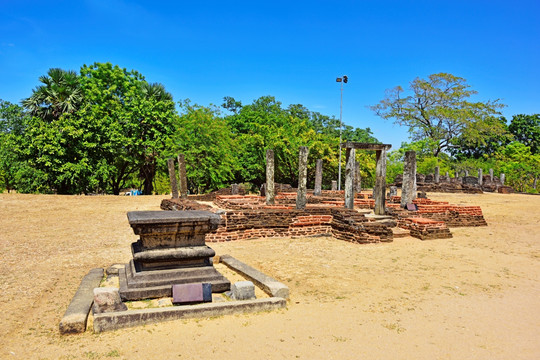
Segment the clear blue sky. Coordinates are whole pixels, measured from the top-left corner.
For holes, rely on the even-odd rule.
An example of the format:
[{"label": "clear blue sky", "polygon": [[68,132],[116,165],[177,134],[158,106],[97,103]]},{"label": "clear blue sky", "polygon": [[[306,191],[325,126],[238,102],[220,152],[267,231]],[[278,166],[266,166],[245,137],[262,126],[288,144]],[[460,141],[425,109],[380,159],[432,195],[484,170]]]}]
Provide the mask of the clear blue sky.
[{"label": "clear blue sky", "polygon": [[386,89],[399,85],[406,86],[414,78],[444,71],[462,77],[478,92],[477,100],[500,99],[509,106],[503,112],[507,118],[519,113],[531,114],[540,112],[540,1],[455,0],[449,1],[222,1],[119,1],[109,0],[65,1],[0,1],[0,98],[14,103],[26,98],[51,66],[78,71],[82,64],[108,62],[141,72],[149,82],[162,82],[177,100],[188,98],[202,105],[221,104],[223,96],[231,96],[245,103],[264,95],[272,95],[284,104],[301,103],[311,110],[339,117],[339,84],[335,82],[336,76],[347,75],[351,78],[344,91],[343,122],[356,127],[370,127],[378,139],[395,147],[408,138],[406,130],[375,116],[367,107],[381,100]]}]

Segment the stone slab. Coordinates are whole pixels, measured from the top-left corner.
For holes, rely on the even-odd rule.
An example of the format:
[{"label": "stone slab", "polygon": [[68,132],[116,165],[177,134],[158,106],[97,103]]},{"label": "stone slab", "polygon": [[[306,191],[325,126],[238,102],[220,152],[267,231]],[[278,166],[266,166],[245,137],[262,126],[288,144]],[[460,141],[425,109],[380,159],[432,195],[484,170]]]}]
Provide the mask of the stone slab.
[{"label": "stone slab", "polygon": [[285,299],[289,299],[289,288],[285,285],[273,278],[268,276],[244,263],[236,259],[229,255],[222,255],[220,258],[220,262],[251,280],[260,287],[264,291],[268,294],[274,297],[280,297]]},{"label": "stone slab", "polygon": [[192,210],[190,211],[136,211],[128,212],[127,215],[130,225],[161,223],[161,224],[183,222],[210,221],[211,223],[220,224],[221,218],[217,215],[208,211],[198,210]]},{"label": "stone slab", "polygon": [[241,281],[234,283],[231,287],[231,298],[237,300],[248,300],[256,298],[255,293],[255,288],[254,284],[250,281]]},{"label": "stone slab", "polygon": [[172,290],[173,304],[183,304],[203,302],[212,302],[212,295],[211,284],[207,283],[192,283],[190,284],[176,284],[172,286]]},{"label": "stone slab", "polygon": [[205,317],[209,317],[252,312],[268,311],[286,307],[286,300],[280,297],[272,297],[272,298],[238,301],[208,303],[193,305],[177,306],[161,308],[144,309],[100,314],[96,314],[93,321],[95,333],[124,328],[172,320]]},{"label": "stone slab", "polygon": [[103,277],[104,272],[104,268],[96,268],[89,271],[89,273],[83,278],[79,287],[60,322],[59,327],[60,334],[66,334],[81,333],[86,330],[87,318],[93,303],[94,298],[93,289],[98,287]]},{"label": "stone slab", "polygon": [[123,311],[127,310],[127,306],[122,302],[119,293],[118,288],[112,287],[97,287],[93,289],[94,299],[94,303],[93,310],[94,314],[97,313],[101,313],[119,311]]}]

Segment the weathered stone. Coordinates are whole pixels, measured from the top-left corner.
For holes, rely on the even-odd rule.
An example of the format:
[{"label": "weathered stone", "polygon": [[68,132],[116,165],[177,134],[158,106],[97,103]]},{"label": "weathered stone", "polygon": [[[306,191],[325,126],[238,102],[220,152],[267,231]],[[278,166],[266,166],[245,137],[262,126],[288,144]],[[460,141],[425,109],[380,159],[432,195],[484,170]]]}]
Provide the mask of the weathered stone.
[{"label": "weathered stone", "polygon": [[505,182],[505,175],[506,174],[502,173],[500,175],[500,181],[503,186],[504,186]]},{"label": "weathered stone", "polygon": [[355,161],[354,180],[355,183],[354,188],[354,192],[357,193],[361,193],[362,189],[361,182],[362,182],[360,168],[360,163],[357,161]]},{"label": "weathered stone", "polygon": [[168,166],[170,182],[172,198],[176,199],[177,197],[178,199],[178,189],[175,171],[174,160],[173,158],[169,158],[167,162]]},{"label": "weathered stone", "polygon": [[299,167],[298,185],[296,205],[296,209],[304,209],[306,205],[307,201],[307,164],[309,151],[309,147],[301,146],[299,149]]},{"label": "weathered stone", "polygon": [[481,187],[483,184],[483,171],[482,169],[478,169],[478,183]]},{"label": "weathered stone", "polygon": [[316,196],[321,196],[322,192],[322,171],[323,160],[318,158],[316,162],[315,179],[314,191],[313,195]]},{"label": "weathered stone", "polygon": [[125,264],[113,264],[106,269],[106,275],[118,275],[120,270],[124,268],[125,266]]},{"label": "weathered stone", "polygon": [[166,307],[173,306],[172,299],[170,298],[162,298],[157,301],[157,306],[160,307]]},{"label": "weathered stone", "polygon": [[427,199],[427,195],[426,192],[422,191],[417,193],[417,198],[426,199]]},{"label": "weathered stone", "polygon": [[354,199],[355,195],[354,188],[354,175],[355,153],[355,148],[346,148],[346,158],[345,181],[345,186],[344,190],[345,196],[345,207],[350,209],[354,209]]},{"label": "weathered stone", "polygon": [[490,181],[493,182],[494,180],[494,172],[492,168],[490,168],[489,171]]},{"label": "weathered stone", "polygon": [[187,193],[188,193],[187,185],[186,164],[185,158],[184,154],[180,154],[177,156],[179,172],[180,186],[180,195],[182,199],[187,199],[188,197]]},{"label": "weathered stone", "polygon": [[179,319],[196,318],[219,316],[241,313],[267,311],[286,307],[287,303],[285,299],[276,297],[259,299],[229,302],[207,303],[192,305],[179,306],[145,309],[99,314],[94,315],[94,331],[97,333],[110,330],[115,330],[128,327],[138,326],[160,322]]},{"label": "weathered stone", "polygon": [[118,288],[110,287],[99,287],[93,289],[94,299],[94,312],[95,314],[118,311],[123,311],[127,310],[127,306],[122,302],[120,297]]},{"label": "weathered stone", "polygon": [[424,183],[433,183],[434,181],[434,175],[430,174],[426,174],[428,175],[425,175],[424,179]]},{"label": "weathered stone", "polygon": [[415,151],[406,151],[404,161],[404,168],[402,189],[401,200],[401,207],[404,207],[408,204],[412,203],[416,196],[416,182],[417,178],[416,169],[416,155]]},{"label": "weathered stone", "polygon": [[229,255],[224,255],[219,259],[222,263],[250,279],[260,287],[265,292],[272,296],[281,297],[285,299],[289,299],[289,288],[285,285],[238,260]]},{"label": "weathered stone", "polygon": [[269,205],[274,205],[275,201],[275,196],[274,173],[274,153],[273,149],[266,149],[266,184],[265,188],[266,204]]},{"label": "weathered stone", "polygon": [[390,198],[393,197],[397,196],[397,188],[398,190],[397,186],[390,186],[389,196]]},{"label": "weathered stone", "polygon": [[435,183],[439,183],[440,181],[440,167],[438,166],[435,167],[434,181]]},{"label": "weathered stone", "polygon": [[99,286],[103,276],[103,268],[97,268],[91,270],[82,280],[80,285],[62,318],[59,326],[60,334],[80,333],[84,332],[86,329],[87,318],[93,302],[93,289]]},{"label": "weathered stone", "polygon": [[234,283],[231,287],[231,298],[235,300],[250,300],[256,298],[255,293],[255,288],[254,284],[250,281],[241,281]]},{"label": "weathered stone", "polygon": [[331,182],[331,190],[333,191],[337,191],[337,181],[333,180]]},{"label": "weathered stone", "polygon": [[239,193],[239,185],[237,184],[232,184],[231,187],[231,195],[238,195]]},{"label": "weathered stone", "polygon": [[462,183],[468,185],[478,185],[478,178],[473,176],[466,176],[462,179]]},{"label": "weathered stone", "polygon": [[383,215],[387,212],[385,211],[386,179],[386,157],[387,149],[389,149],[390,145],[384,145],[381,149],[376,151],[376,174],[375,185],[373,191],[373,197],[375,200],[375,204],[374,213],[377,215]]}]

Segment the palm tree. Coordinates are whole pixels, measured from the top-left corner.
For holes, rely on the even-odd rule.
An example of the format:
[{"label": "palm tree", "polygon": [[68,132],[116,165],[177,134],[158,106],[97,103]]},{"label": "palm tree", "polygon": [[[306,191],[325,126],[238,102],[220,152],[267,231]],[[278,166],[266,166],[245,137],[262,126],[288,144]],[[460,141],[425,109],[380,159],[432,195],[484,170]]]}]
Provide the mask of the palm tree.
[{"label": "palm tree", "polygon": [[39,117],[46,121],[52,121],[58,119],[63,113],[72,113],[76,111],[82,102],[82,94],[77,73],[73,71],[68,71],[58,68],[51,68],[46,75],[40,77],[39,80],[42,84],[34,89],[30,97],[22,101],[22,105],[29,110],[31,115]]}]

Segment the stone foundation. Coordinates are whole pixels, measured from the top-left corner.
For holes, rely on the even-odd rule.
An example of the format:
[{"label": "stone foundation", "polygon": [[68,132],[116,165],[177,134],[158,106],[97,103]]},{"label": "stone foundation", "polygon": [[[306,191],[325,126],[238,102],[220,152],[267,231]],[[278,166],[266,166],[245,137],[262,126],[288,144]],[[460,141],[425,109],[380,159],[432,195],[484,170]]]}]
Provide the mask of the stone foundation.
[{"label": "stone foundation", "polygon": [[405,229],[409,230],[411,236],[424,240],[451,238],[453,237],[446,225],[443,221],[437,221],[425,218],[421,218],[406,218],[402,219],[398,222],[398,226]]}]

